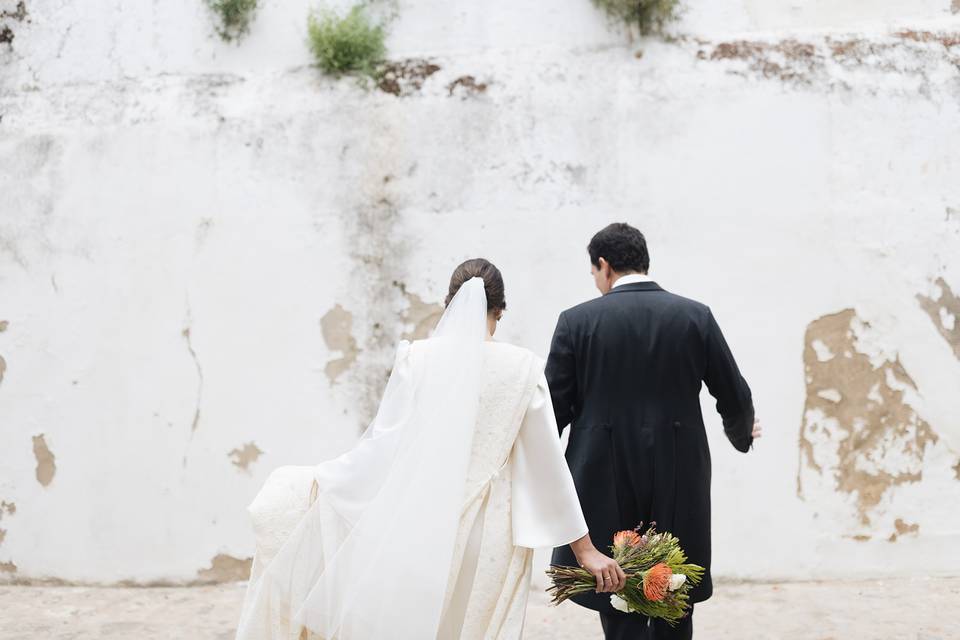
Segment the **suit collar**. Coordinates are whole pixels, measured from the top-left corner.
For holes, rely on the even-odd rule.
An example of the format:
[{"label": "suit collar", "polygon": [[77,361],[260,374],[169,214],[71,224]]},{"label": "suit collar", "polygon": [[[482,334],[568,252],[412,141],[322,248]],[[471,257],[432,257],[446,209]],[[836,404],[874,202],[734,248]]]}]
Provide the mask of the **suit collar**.
[{"label": "suit collar", "polygon": [[647,281],[645,282],[640,282],[625,284],[615,287],[609,291],[606,295],[610,295],[616,293],[636,291],[664,291],[655,281]]},{"label": "suit collar", "polygon": [[611,288],[615,288],[627,284],[631,284],[639,282],[645,282],[652,281],[652,279],[648,274],[642,273],[631,273],[619,277],[613,284]]}]

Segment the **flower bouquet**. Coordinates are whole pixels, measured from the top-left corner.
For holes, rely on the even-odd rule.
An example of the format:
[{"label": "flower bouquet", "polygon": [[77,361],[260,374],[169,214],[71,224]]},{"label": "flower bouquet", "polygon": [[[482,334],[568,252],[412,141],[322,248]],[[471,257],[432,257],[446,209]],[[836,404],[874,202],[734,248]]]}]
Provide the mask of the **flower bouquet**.
[{"label": "flower bouquet", "polygon": [[[643,535],[639,533],[642,525],[635,530],[618,532],[615,536],[611,548],[613,558],[620,566],[627,576],[626,587],[611,596],[611,603],[614,608],[627,613],[634,612],[653,618],[660,618],[673,625],[684,617],[689,609],[689,590],[700,582],[704,571],[703,567],[689,563],[678,539],[668,532],[657,532],[653,523]],[[557,604],[576,595],[596,590],[596,578],[585,569],[565,566],[551,566],[547,573],[553,583],[547,590],[552,596],[552,604]]]}]

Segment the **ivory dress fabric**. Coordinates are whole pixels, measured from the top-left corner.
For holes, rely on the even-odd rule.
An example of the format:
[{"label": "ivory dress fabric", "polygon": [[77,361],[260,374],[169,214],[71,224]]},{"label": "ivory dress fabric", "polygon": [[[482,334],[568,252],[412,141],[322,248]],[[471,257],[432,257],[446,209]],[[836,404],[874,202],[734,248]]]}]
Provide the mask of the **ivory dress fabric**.
[{"label": "ivory dress fabric", "polygon": [[[531,576],[533,548],[567,545],[588,532],[561,447],[547,383],[543,375],[544,362],[530,351],[492,340],[484,344],[477,416],[466,477],[463,505],[436,638],[443,640],[504,640],[521,638]],[[246,640],[314,639],[324,637],[304,627],[295,616],[298,602],[277,602],[278,596],[262,586],[259,579],[308,511],[316,521],[309,541],[325,559],[334,557],[351,524],[325,497],[313,467],[282,467],[273,472],[250,507],[257,544],[240,637]],[[399,352],[393,376],[415,381],[431,352],[416,341]],[[376,615],[376,601],[391,594],[370,594],[371,615]],[[322,640],[367,640],[338,634]],[[401,629],[396,638],[405,640]]]}]

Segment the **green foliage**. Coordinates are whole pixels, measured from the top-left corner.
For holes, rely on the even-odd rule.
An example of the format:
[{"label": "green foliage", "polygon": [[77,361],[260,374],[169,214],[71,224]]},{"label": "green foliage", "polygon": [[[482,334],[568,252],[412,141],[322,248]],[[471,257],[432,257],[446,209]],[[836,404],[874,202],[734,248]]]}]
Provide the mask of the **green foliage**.
[{"label": "green foliage", "polygon": [[625,22],[629,25],[637,27],[641,35],[646,35],[654,33],[662,33],[666,24],[676,18],[679,13],[679,0],[593,0],[594,4],[605,11],[611,17]]},{"label": "green foliage", "polygon": [[209,7],[217,15],[219,22],[217,32],[224,41],[231,41],[237,39],[248,32],[253,18],[253,14],[258,5],[258,0],[206,0]]},{"label": "green foliage", "polygon": [[378,64],[383,61],[385,54],[385,33],[382,25],[374,24],[361,6],[357,4],[343,18],[329,11],[318,14],[311,13],[308,19],[309,45],[318,65],[324,72],[337,75],[354,72],[374,77],[377,73]]},{"label": "green foliage", "polygon": [[[681,619],[689,609],[689,591],[702,581],[704,567],[689,563],[678,539],[668,532],[657,532],[652,524],[642,536],[635,532],[625,531],[618,533],[610,550],[613,558],[620,565],[627,577],[626,586],[616,594],[625,604],[630,611],[663,620],[672,625]],[[547,590],[552,596],[554,605],[581,593],[588,593],[595,590],[597,580],[587,570],[577,567],[551,566],[547,573],[553,583]],[[662,591],[659,599],[649,600],[644,589],[649,576],[655,582],[654,572],[659,572],[662,579],[664,570],[663,564],[667,569],[667,575],[681,574],[685,576],[684,582],[673,590]],[[655,590],[651,597],[657,597]]]}]

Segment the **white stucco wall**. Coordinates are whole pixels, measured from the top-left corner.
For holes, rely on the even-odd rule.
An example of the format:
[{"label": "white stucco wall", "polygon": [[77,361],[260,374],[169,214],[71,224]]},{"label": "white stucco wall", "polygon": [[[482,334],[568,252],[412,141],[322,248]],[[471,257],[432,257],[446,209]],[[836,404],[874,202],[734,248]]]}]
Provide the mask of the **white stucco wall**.
[{"label": "white stucco wall", "polygon": [[[5,17],[15,39],[0,48],[0,540],[0,580],[180,582],[240,577],[253,546],[244,508],[272,467],[325,460],[348,447],[372,412],[398,337],[422,332],[457,261],[482,254],[506,274],[509,307],[500,336],[545,354],[558,311],[594,295],[584,248],[591,234],[612,220],[630,221],[648,234],[654,276],[664,287],[711,304],[751,385],[767,435],[746,458],[730,448],[705,396],[714,467],[714,571],[727,577],[790,578],[960,573],[960,515],[954,507],[960,490],[960,185],[960,5],[950,0],[690,1],[670,40],[635,40],[610,25],[588,1],[402,0],[390,8],[390,59],[428,59],[441,68],[403,97],[324,77],[310,63],[305,38],[306,0],[263,0],[250,34],[236,45],[220,42],[201,0],[47,3],[25,0],[27,18]],[[463,88],[465,75],[487,89]]]}]

